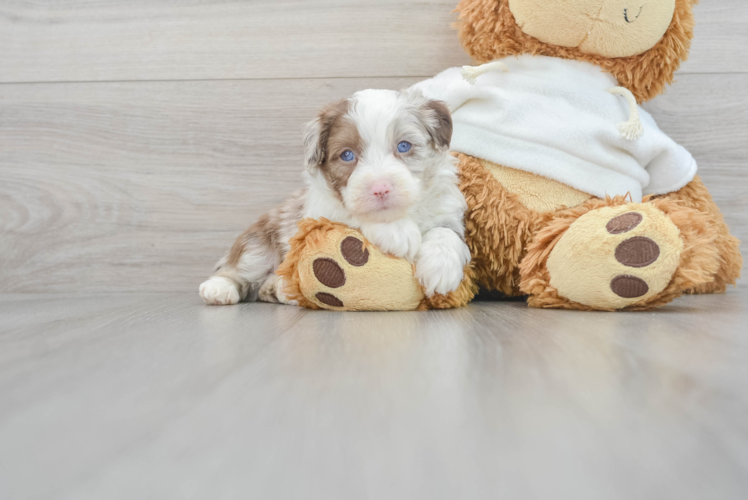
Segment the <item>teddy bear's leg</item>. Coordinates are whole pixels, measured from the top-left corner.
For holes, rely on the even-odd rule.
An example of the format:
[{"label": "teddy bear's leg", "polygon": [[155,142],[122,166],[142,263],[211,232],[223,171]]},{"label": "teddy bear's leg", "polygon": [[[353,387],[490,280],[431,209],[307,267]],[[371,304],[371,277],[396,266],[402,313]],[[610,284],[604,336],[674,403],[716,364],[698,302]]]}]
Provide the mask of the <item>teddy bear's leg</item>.
[{"label": "teddy bear's leg", "polygon": [[465,279],[457,291],[445,296],[425,297],[422,287],[414,276],[414,268],[408,261],[386,255],[365,240],[361,233],[342,224],[308,219],[300,223],[299,232],[291,241],[291,250],[278,272],[283,284],[285,298],[307,308],[343,311],[396,311],[452,308],[464,306],[471,300],[477,291],[472,278],[472,270],[467,267]]},{"label": "teddy bear's leg", "polygon": [[685,206],[676,200],[665,198],[649,200],[643,203],[627,203],[623,197],[605,200],[592,200],[578,207],[560,212],[537,234],[521,264],[521,289],[530,296],[528,303],[534,307],[594,310],[649,310],[668,303],[688,289],[700,287],[712,282],[720,267],[716,235],[710,228],[713,218],[708,214]]},{"label": "teddy bear's leg", "polygon": [[740,241],[731,234],[722,214],[698,175],[693,181],[680,190],[662,197],[666,199],[678,200],[686,206],[707,214],[713,219],[707,228],[716,235],[715,244],[718,250],[720,265],[719,269],[714,277],[714,281],[690,289],[685,293],[721,293],[726,291],[728,285],[735,285],[741,274],[743,260],[740,250]]},{"label": "teddy bear's leg", "polygon": [[527,245],[534,235],[540,228],[547,216],[526,207],[517,196],[505,189],[479,159],[459,153],[458,158],[461,183],[460,188],[468,204],[468,211],[465,218],[466,240],[471,251],[473,261],[472,265],[478,284],[488,291],[497,292],[506,297],[519,297],[523,295],[519,288],[520,279],[519,265],[525,253]]}]

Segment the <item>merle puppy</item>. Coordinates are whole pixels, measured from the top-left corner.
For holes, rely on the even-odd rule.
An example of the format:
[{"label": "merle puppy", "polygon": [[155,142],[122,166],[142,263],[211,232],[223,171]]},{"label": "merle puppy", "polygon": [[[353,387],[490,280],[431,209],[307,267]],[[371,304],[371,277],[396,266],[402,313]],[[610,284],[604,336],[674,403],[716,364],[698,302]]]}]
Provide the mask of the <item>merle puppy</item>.
[{"label": "merle puppy", "polygon": [[417,91],[366,90],[324,108],[316,119],[307,126],[305,137],[305,189],[295,193],[282,205],[265,215],[236,241],[229,254],[219,262],[214,276],[200,286],[201,297],[210,305],[232,305],[244,301],[264,301],[291,304],[283,292],[283,282],[275,273],[289,250],[289,240],[297,231],[297,223],[304,218],[325,218],[360,230],[366,238],[384,252],[409,260],[416,266],[416,275],[428,296],[448,293],[457,289],[463,278],[463,270],[470,260],[470,252],[464,240],[464,215],[467,205],[458,187],[456,160],[448,153],[453,129],[451,118],[445,103],[427,100]]}]

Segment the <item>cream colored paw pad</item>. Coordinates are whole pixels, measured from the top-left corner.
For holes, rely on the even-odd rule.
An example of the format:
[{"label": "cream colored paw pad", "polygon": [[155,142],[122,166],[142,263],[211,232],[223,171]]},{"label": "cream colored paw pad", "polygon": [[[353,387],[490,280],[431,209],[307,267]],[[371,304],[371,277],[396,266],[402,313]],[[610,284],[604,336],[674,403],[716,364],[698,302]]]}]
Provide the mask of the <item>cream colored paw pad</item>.
[{"label": "cream colored paw pad", "polygon": [[414,276],[412,264],[403,259],[397,259],[383,253],[374,247],[367,248],[362,235],[353,229],[326,231],[323,239],[313,242],[303,253],[298,265],[299,273],[299,289],[306,299],[322,309],[353,311],[416,310],[424,299],[423,291]]},{"label": "cream colored paw pad", "polygon": [[[323,285],[332,289],[337,289],[343,287],[346,283],[346,274],[344,270],[335,260],[328,258],[317,258],[313,263],[312,267],[315,278]],[[346,262],[356,267],[361,267],[367,264],[369,259],[369,252],[365,247],[364,242],[354,237],[346,237],[340,245],[340,252]],[[322,304],[335,308],[344,308],[345,304],[334,295],[329,293],[319,292],[314,297]]]},{"label": "cream colored paw pad", "polygon": [[579,218],[562,237],[551,253],[547,265],[551,279],[550,283],[564,298],[592,307],[604,309],[622,309],[661,293],[669,284],[678,266],[683,246],[679,230],[665,214],[650,204],[630,204],[623,206],[602,208],[588,213]]}]

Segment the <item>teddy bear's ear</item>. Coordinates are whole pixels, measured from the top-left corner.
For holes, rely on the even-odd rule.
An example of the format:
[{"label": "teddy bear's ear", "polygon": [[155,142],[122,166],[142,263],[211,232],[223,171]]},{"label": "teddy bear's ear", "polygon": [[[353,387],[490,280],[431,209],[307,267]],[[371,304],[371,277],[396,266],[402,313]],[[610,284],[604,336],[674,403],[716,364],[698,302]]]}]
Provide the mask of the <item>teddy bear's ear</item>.
[{"label": "teddy bear's ear", "polygon": [[512,52],[502,42],[506,29],[504,21],[507,13],[511,16],[507,2],[503,0],[461,0],[455,10],[459,16],[454,26],[458,29],[461,42],[464,49],[479,63],[485,63],[497,58],[508,55]]},{"label": "teddy bear's ear", "polygon": [[616,58],[586,53],[575,47],[565,47],[545,43],[523,32],[517,23],[509,5],[509,0],[461,0],[456,9],[459,15],[456,25],[463,48],[480,64],[509,56],[525,54],[538,55],[588,61],[601,67],[615,76],[621,84],[632,92],[640,103],[649,100],[664,92],[666,85],[672,83],[674,74],[688,55],[693,34],[693,5],[699,0],[676,0],[673,19],[664,36],[650,49],[638,55]]}]

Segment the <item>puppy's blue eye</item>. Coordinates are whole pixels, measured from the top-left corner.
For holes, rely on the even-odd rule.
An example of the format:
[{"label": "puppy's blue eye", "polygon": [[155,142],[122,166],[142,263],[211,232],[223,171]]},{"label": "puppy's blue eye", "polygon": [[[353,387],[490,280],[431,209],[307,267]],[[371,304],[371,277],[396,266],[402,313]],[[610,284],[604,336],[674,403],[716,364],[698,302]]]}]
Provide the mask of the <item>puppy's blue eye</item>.
[{"label": "puppy's blue eye", "polygon": [[355,160],[356,158],[355,154],[351,151],[347,150],[341,154],[341,159],[345,162],[351,162]]},{"label": "puppy's blue eye", "polygon": [[405,141],[398,143],[398,152],[401,153],[406,153],[410,151],[412,147],[412,144],[406,141]]}]

